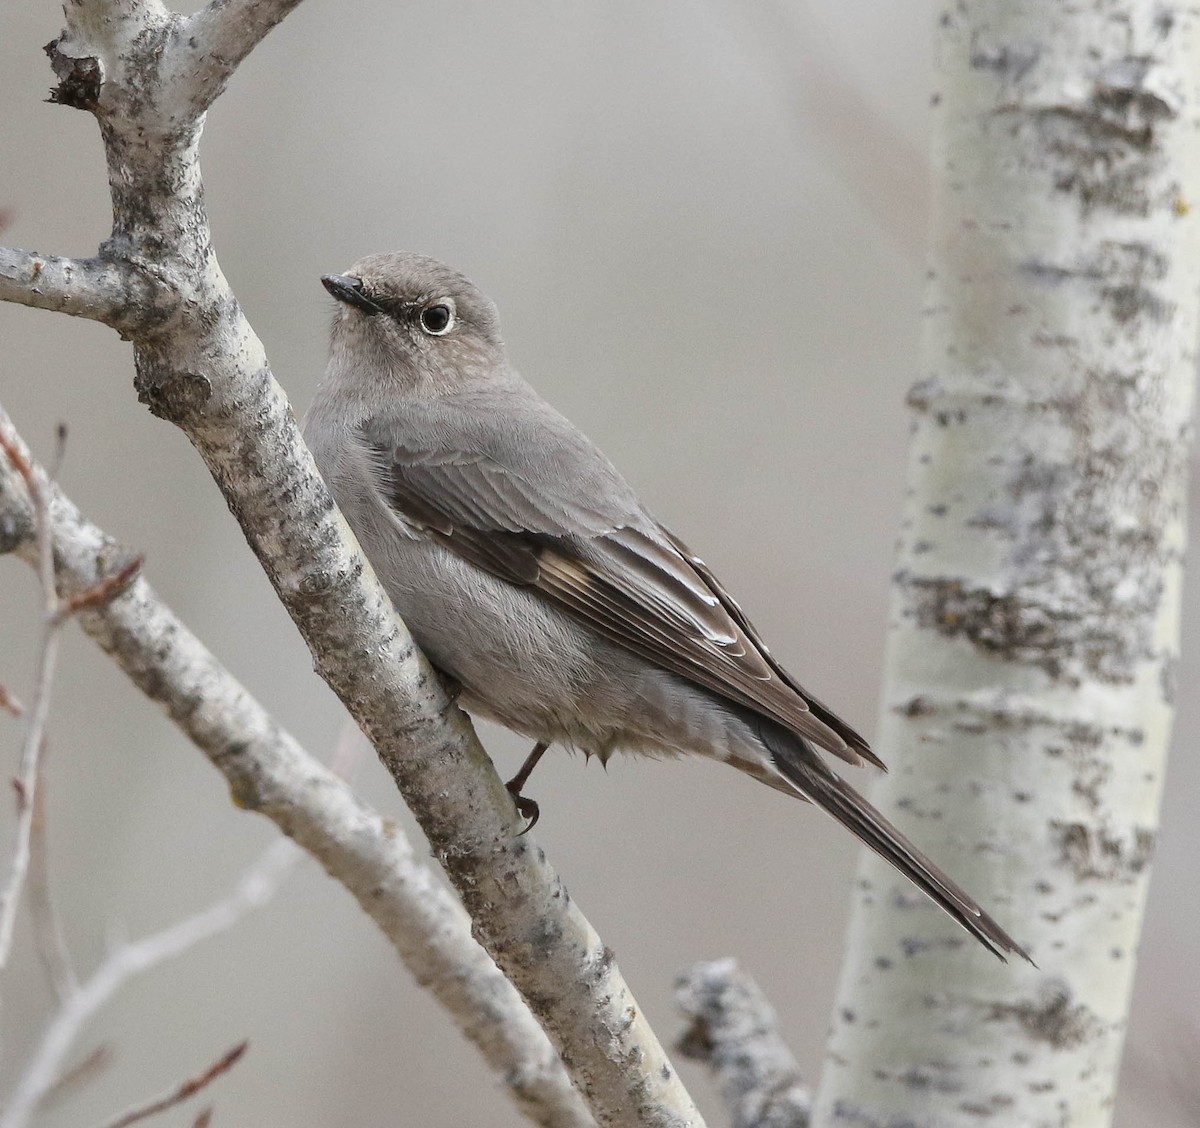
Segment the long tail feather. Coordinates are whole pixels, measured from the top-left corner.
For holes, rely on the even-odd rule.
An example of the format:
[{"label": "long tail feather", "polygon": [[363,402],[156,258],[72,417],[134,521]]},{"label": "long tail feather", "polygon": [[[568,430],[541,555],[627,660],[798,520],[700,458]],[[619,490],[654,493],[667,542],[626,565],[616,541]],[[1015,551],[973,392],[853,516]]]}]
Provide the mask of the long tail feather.
[{"label": "long tail feather", "polygon": [[907,878],[990,951],[1002,960],[1011,952],[1032,963],[1031,958],[989,915],[871,804],[835,774],[801,738],[773,727],[762,734],[772,752],[775,766],[800,795],[816,804]]}]

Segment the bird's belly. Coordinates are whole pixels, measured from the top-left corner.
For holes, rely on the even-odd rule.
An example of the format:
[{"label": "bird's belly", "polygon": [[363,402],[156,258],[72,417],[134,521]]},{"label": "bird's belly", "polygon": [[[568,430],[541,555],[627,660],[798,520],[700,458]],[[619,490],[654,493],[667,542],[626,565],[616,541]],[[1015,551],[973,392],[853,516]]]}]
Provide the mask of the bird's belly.
[{"label": "bird's belly", "polygon": [[[589,636],[559,612],[539,601],[533,593],[498,579],[426,541],[391,537],[364,547],[399,612],[420,648],[436,667],[463,685],[462,705],[535,739],[564,740],[575,727],[581,704],[602,691]],[[603,711],[619,717],[618,701],[606,702]]]}]

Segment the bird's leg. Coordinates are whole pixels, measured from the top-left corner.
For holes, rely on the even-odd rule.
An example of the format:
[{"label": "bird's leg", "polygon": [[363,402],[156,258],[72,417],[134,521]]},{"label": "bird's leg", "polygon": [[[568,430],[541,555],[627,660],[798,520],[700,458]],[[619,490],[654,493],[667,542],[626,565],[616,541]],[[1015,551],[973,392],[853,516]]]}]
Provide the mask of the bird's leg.
[{"label": "bird's leg", "polygon": [[535,766],[550,746],[549,742],[538,741],[516,775],[506,783],[506,787],[513,799],[519,814],[530,821],[520,833],[522,835],[531,830],[538,820],[541,811],[537,802],[521,794],[523,788]]}]

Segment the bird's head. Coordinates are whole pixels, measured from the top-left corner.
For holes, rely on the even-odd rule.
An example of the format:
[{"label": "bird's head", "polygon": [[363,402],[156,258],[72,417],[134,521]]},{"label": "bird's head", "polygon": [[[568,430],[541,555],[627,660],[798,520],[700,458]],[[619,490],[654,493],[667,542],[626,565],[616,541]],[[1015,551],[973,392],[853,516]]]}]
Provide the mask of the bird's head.
[{"label": "bird's head", "polygon": [[390,383],[390,391],[440,395],[488,378],[504,361],[496,306],[463,275],[433,258],[410,253],[369,255],[341,274],[324,275],[320,281],[339,304],[331,332],[331,366],[361,368],[356,383],[364,379]]}]

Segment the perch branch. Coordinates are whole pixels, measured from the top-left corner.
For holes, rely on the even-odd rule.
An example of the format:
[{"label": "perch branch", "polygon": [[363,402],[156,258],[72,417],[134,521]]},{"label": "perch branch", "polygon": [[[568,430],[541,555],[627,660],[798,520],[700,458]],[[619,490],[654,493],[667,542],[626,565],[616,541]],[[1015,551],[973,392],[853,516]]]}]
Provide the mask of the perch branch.
[{"label": "perch branch", "polygon": [[[304,751],[216,660],[160,600],[140,577],[117,599],[79,615],[80,625],[147,695],[158,704],[224,775],[239,806],[265,815],[316,858],[355,897],[388,938],[416,978],[434,994],[477,1047],[528,1118],[545,1128],[583,1128],[594,1123],[558,1060],[557,1054],[513,987],[473,939],[468,915],[416,859],[409,843],[394,825],[363,805],[344,782]],[[57,487],[50,487],[53,540],[63,591],[88,590],[109,558],[123,555],[123,548],[84,518]],[[11,547],[33,564],[30,503],[21,478],[0,466],[0,525],[26,530],[26,536]],[[23,452],[24,448],[1,408],[0,431]]]},{"label": "perch branch", "polygon": [[[703,1122],[606,948],[530,836],[521,837],[512,801],[464,715],[453,706],[400,620],[345,524],[300,437],[292,411],[215,258],[205,209],[197,153],[204,112],[195,100],[209,70],[233,69],[208,47],[200,58],[184,31],[184,19],[148,4],[115,7],[100,21],[66,6],[67,31],[49,50],[60,83],[57,100],[95,113],[103,128],[115,225],[105,252],[131,264],[153,262],[169,308],[133,331],[138,397],[156,414],[181,428],[207,465],[261,565],[313,654],[315,668],[342,700],[385,764],[466,905],[477,937],[535,1014],[601,1123],[669,1127]],[[253,11],[282,16],[288,6],[264,2]]]}]

